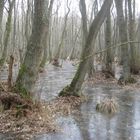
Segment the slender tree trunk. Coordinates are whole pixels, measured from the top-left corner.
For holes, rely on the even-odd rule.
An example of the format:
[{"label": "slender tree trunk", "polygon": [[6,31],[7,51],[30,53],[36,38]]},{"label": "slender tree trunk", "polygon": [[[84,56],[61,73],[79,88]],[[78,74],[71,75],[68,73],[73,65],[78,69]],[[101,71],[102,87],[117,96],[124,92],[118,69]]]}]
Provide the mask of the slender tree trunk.
[{"label": "slender tree trunk", "polygon": [[48,14],[45,15],[45,22],[47,31],[46,29],[45,34],[43,41],[44,51],[42,60],[40,66],[42,68],[44,68],[45,65],[47,60],[47,49],[48,51],[47,47],[48,43],[47,43],[49,39],[48,36],[49,38],[48,34],[49,36],[50,24],[50,23],[52,11],[54,0],[51,0],[50,3],[49,8],[47,7],[45,8],[49,10],[46,11]]},{"label": "slender tree trunk", "polygon": [[[117,17],[119,29],[119,32],[120,42],[123,43],[128,41],[127,36],[128,38],[127,29],[127,28],[124,16],[123,7],[123,0],[115,0],[116,7],[117,11]],[[130,75],[130,70],[129,57],[128,48],[128,44],[121,46],[121,57],[120,64],[123,65],[123,74],[122,76],[124,81],[127,81],[129,79]]]},{"label": "slender tree trunk", "polygon": [[13,75],[12,77],[13,73],[13,68],[14,58],[11,54],[10,58],[9,67],[8,82],[8,89],[11,90],[12,86],[12,79]]},{"label": "slender tree trunk", "polygon": [[6,27],[5,31],[3,44],[4,48],[2,54],[2,58],[0,60],[0,65],[1,67],[4,63],[6,59],[7,55],[8,47],[8,43],[10,35],[11,29],[12,15],[12,11],[14,6],[15,0],[13,0],[10,2],[9,3],[8,18],[7,17]]},{"label": "slender tree trunk", "polygon": [[2,22],[3,16],[4,4],[4,0],[0,0],[0,44],[2,48]]},{"label": "slender tree trunk", "polygon": [[95,41],[100,28],[104,21],[109,11],[113,1],[111,0],[105,0],[101,8],[101,9],[93,21],[90,27],[89,32],[87,37],[86,42],[81,55],[81,61],[78,68],[76,73],[70,85],[64,88],[59,94],[61,96],[69,96],[71,95],[78,96],[81,89],[82,85],[84,81],[85,76],[89,65],[90,55],[92,55],[94,43]]},{"label": "slender tree trunk", "polygon": [[[20,38],[21,44],[19,50],[20,60],[20,64],[22,64],[25,56],[25,53],[26,47],[25,47],[27,43],[28,38],[27,37],[27,32],[26,31],[27,29],[29,27],[24,25],[27,23],[27,15],[26,18],[26,22],[25,19],[25,15],[24,4],[24,0],[22,0],[21,3],[22,4],[21,7],[22,12],[21,21],[21,40]],[[30,6],[27,6],[27,12],[29,7]],[[26,4],[29,4],[29,0],[28,3]],[[24,28],[25,26],[26,28]],[[20,22],[19,23],[20,25]]]},{"label": "slender tree trunk", "polygon": [[62,33],[60,42],[58,46],[58,50],[55,56],[55,59],[59,59],[61,52],[61,50],[63,46],[63,44],[65,37],[66,30],[67,26],[68,16],[70,12],[69,3],[68,5],[68,0],[67,1],[67,8],[68,10],[65,16],[64,23],[64,27]]},{"label": "slender tree trunk", "polygon": [[41,60],[42,60],[42,56],[43,50],[42,40],[45,34],[44,31],[46,27],[44,23],[44,13],[45,9],[44,4],[45,6],[45,0],[34,0],[34,6],[35,4],[34,13],[34,17],[33,22],[32,33],[29,40],[27,45],[27,49],[24,60],[23,64],[21,64],[21,68],[20,68],[18,76],[16,82],[15,86],[15,90],[23,95],[27,95],[32,92],[32,90],[34,87],[37,77],[40,64]]},{"label": "slender tree trunk", "polygon": [[111,70],[112,68],[112,64],[111,53],[111,49],[108,49],[111,45],[111,17],[110,10],[107,16],[105,28],[105,47],[107,50],[106,55],[106,61],[105,59],[106,69],[109,73],[110,72],[113,70]]},{"label": "slender tree trunk", "polygon": [[[52,27],[53,26],[49,27],[49,31],[48,44],[48,57],[50,63],[52,60],[52,53],[51,46],[52,34],[53,30]],[[51,22],[52,24],[52,19]]]},{"label": "slender tree trunk", "polygon": [[0,0],[0,28],[2,24],[3,15],[4,5],[4,0]]},{"label": "slender tree trunk", "polygon": [[[88,34],[87,20],[86,7],[85,0],[80,0],[80,11],[82,16],[82,20],[83,34],[83,44],[82,42],[84,48],[85,44]],[[89,62],[90,64],[89,63],[88,74],[89,78],[93,76],[94,71],[93,62],[93,57],[91,57]]]},{"label": "slender tree trunk", "polygon": [[[135,32],[135,28],[134,30],[135,26],[135,23],[132,10],[132,0],[128,0],[128,5],[129,19],[129,27],[128,25],[129,29],[129,41],[134,41],[135,39],[134,38]],[[130,43],[130,53],[131,51],[130,62],[131,72],[134,73],[138,70],[137,69],[135,61],[135,52],[134,54],[135,50],[135,44],[134,43]]]},{"label": "slender tree trunk", "polygon": [[82,17],[82,21],[83,35],[83,45],[84,47],[88,34],[87,24],[87,20],[86,7],[85,0],[80,0],[80,10]]},{"label": "slender tree trunk", "polygon": [[32,15],[32,8],[31,4],[32,4],[31,0],[28,0],[27,3],[27,9],[25,17],[25,30],[24,35],[25,33],[26,42],[28,42],[31,32],[30,22]]},{"label": "slender tree trunk", "polygon": [[[16,34],[17,30],[16,32],[17,28],[16,29],[17,25],[17,21],[16,23],[17,19],[17,7],[15,2],[14,5],[14,11],[13,9],[14,13],[14,16],[13,23],[14,21],[13,26],[13,31],[12,35],[13,33],[12,39],[13,37],[12,44],[13,42],[12,46],[13,52],[12,50],[11,54],[14,54],[14,51],[16,47]],[[11,57],[11,56],[10,55],[10,57]],[[15,58],[16,58],[16,57],[15,56]]]},{"label": "slender tree trunk", "polygon": [[74,53],[75,55],[74,51],[75,53],[76,43],[78,38],[81,28],[80,26],[78,30],[76,34],[75,32],[76,36],[75,39],[73,43],[73,47],[69,56],[69,59],[72,60],[75,58]]}]

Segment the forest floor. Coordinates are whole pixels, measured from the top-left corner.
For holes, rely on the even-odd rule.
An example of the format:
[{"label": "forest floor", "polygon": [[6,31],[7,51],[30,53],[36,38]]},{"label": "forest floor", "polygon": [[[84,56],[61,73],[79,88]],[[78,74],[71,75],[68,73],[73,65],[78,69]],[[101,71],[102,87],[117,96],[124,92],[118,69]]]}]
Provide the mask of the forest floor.
[{"label": "forest floor", "polygon": [[90,78],[85,81],[86,84],[93,86],[96,84],[113,84],[117,86],[121,86],[119,87],[130,90],[137,89],[139,89],[140,87],[140,75],[132,75],[132,77],[137,81],[133,83],[129,83],[125,84],[124,83],[121,85],[118,84],[118,79],[117,81],[114,77],[110,76],[106,78],[106,74],[101,72],[96,72],[93,78]]},{"label": "forest floor", "polygon": [[[0,108],[0,133],[3,134],[7,135],[8,134],[12,135],[15,139],[29,139],[33,138],[33,136],[40,134],[44,134],[44,133],[60,131],[60,129],[56,123],[55,121],[57,116],[60,115],[68,115],[72,113],[77,110],[77,106],[79,106],[85,99],[85,97],[73,97],[75,96],[67,97],[58,97],[55,99],[49,102],[44,102],[42,103],[38,102],[34,102],[34,103],[22,98],[18,95],[14,93],[6,91],[6,86],[2,86],[1,88],[0,86],[0,103],[1,101]],[[7,106],[9,106],[8,108],[7,110]]]},{"label": "forest floor", "polygon": [[[5,134],[9,133],[13,135],[16,139],[20,138],[21,139],[31,139],[34,135],[47,133],[49,132],[53,132],[60,131],[60,129],[56,123],[55,121],[57,116],[68,115],[77,111],[77,106],[78,106],[87,99],[83,96],[84,97],[58,97],[55,99],[49,102],[41,103],[34,103],[32,107],[31,108],[33,109],[25,108],[20,108],[20,106],[16,105],[10,106],[12,107],[8,110],[4,110],[4,106],[2,104],[2,97],[6,95],[7,96],[12,94],[15,95],[14,93],[9,93],[11,92],[5,91],[7,86],[1,86],[0,89],[0,98],[1,102],[0,107],[0,133]],[[120,86],[117,84],[117,80],[116,80],[112,77],[106,78],[105,74],[99,72],[94,75],[94,78],[91,78],[85,81],[85,85],[86,84],[94,86],[96,84],[115,84],[116,86]],[[121,87],[129,90],[138,89],[140,88],[140,77],[139,75],[135,75],[133,76],[137,81],[137,82],[133,84],[121,85]],[[11,100],[12,103],[13,99],[12,99]]]}]

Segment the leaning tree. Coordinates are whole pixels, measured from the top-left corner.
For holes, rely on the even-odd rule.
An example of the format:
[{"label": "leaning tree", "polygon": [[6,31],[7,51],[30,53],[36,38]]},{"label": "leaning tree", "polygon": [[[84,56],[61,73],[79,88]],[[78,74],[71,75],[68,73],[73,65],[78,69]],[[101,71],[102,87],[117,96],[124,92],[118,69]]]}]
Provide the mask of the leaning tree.
[{"label": "leaning tree", "polygon": [[102,6],[100,11],[98,12],[97,16],[96,16],[91,24],[90,29],[89,27],[89,32],[86,39],[85,44],[83,48],[81,56],[81,60],[79,66],[75,75],[70,85],[66,86],[59,94],[61,96],[68,96],[72,95],[75,96],[79,96],[79,93],[81,89],[82,85],[84,81],[84,79],[88,69],[90,57],[92,56],[93,51],[93,47],[98,33],[100,28],[108,14],[113,1],[114,0],[105,0]]}]

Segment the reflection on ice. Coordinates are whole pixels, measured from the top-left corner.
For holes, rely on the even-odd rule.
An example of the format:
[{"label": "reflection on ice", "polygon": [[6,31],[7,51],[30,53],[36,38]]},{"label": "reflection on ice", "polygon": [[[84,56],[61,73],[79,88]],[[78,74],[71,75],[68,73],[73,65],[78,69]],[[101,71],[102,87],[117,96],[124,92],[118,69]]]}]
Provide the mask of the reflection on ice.
[{"label": "reflection on ice", "polygon": [[[58,122],[63,130],[56,133],[46,134],[38,136],[35,136],[34,140],[139,140],[140,138],[140,95],[139,91],[126,91],[117,87],[113,85],[107,86],[109,85],[95,85],[94,87],[86,86],[84,92],[89,98],[88,102],[83,103],[79,108],[79,112],[67,117],[58,117]],[[46,68],[46,72],[40,74],[38,82],[36,84],[36,91],[43,100],[51,100],[55,98],[60,90],[66,85],[70,83],[76,69],[73,65],[68,62],[64,62],[62,68],[57,68],[50,65]],[[119,106],[119,112],[112,118],[97,112],[96,113],[95,107],[97,102],[106,97],[113,97],[117,99]],[[6,139],[6,135],[5,137],[2,139]]]}]

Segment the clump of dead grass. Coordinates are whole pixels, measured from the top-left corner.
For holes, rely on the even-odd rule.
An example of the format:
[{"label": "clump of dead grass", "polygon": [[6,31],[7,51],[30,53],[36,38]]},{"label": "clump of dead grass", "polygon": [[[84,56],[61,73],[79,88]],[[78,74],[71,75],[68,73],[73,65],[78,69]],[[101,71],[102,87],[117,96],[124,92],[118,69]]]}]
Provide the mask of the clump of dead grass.
[{"label": "clump of dead grass", "polygon": [[118,109],[118,104],[116,100],[112,98],[110,99],[106,99],[102,101],[102,102],[97,104],[96,106],[96,110],[100,112],[109,114],[113,114],[117,113]]}]

